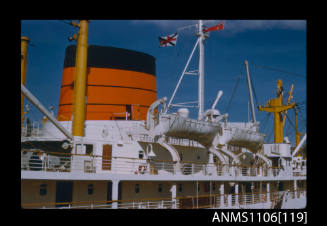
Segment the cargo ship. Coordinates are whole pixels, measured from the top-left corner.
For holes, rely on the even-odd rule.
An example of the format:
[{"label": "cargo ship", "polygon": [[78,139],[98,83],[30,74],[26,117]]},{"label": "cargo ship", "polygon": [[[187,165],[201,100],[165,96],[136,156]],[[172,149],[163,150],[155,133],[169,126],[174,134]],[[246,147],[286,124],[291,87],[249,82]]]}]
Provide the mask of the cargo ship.
[{"label": "cargo ship", "polygon": [[[88,45],[88,20],[70,23],[80,31],[71,38],[77,44],[66,47],[57,117],[48,110],[25,86],[25,80],[29,37],[21,37],[21,191],[21,207],[25,209],[200,209],[269,209],[274,208],[287,209],[305,208],[306,204],[306,149],[306,134],[301,138],[297,132],[295,147],[282,135],[287,110],[296,112],[296,105],[292,100],[293,85],[289,93],[287,103],[283,103],[283,80],[277,80],[276,97],[269,100],[262,106],[258,106],[258,110],[272,113],[274,117],[274,143],[265,143],[265,135],[259,131],[259,124],[256,120],[248,62],[244,61],[247,78],[252,117],[252,121],[240,122],[229,122],[227,113],[222,113],[217,109],[218,103],[223,94],[223,90],[219,91],[210,109],[204,109],[204,40],[209,37],[201,19],[196,26],[196,42],[170,100],[166,97],[158,98],[157,93],[155,57],[142,52],[108,46]],[[189,73],[198,76],[198,118],[191,118],[189,110],[185,104],[173,104],[173,100],[184,75]],[[24,112],[24,101],[26,97],[44,116],[40,125],[33,123]],[[188,71],[189,62],[197,49],[199,54],[199,68],[195,71]]]}]

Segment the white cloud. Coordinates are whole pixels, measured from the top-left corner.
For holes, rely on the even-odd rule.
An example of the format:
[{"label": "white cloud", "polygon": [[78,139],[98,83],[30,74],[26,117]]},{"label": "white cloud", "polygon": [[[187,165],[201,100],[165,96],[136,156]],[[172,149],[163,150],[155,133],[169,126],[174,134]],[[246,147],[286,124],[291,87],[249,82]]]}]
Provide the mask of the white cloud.
[{"label": "white cloud", "polygon": [[304,20],[232,20],[230,21],[226,21],[226,27],[225,25],[226,30],[229,30],[233,32],[240,32],[248,30],[260,30],[275,29],[279,29],[300,30],[305,30],[306,28],[306,21]]},{"label": "white cloud", "polygon": [[178,28],[189,25],[195,24],[198,22],[194,20],[133,20],[132,22],[135,24],[152,24],[157,26],[164,30],[175,30]]},{"label": "white cloud", "polygon": [[[301,30],[306,30],[306,20],[225,20],[225,30],[234,33],[242,32],[248,30],[257,30],[278,29]],[[159,27],[165,31],[173,31],[181,27],[194,24],[198,22],[195,20],[134,20],[133,23],[136,24],[151,24],[155,25]],[[213,25],[222,21],[223,20],[206,20],[205,23],[209,26]]]}]

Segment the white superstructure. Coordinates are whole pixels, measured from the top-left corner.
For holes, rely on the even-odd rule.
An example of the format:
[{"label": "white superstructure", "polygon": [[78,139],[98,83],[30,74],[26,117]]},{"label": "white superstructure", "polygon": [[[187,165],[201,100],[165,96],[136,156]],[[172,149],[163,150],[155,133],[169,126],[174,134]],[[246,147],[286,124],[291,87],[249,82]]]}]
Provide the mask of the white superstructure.
[{"label": "white superstructure", "polygon": [[[296,155],[289,143],[264,144],[265,135],[259,132],[259,122],[256,121],[252,104],[253,122],[228,122],[228,114],[223,114],[215,108],[223,92],[219,91],[211,109],[204,110],[204,52],[203,40],[207,37],[202,30],[202,20],[198,25],[198,39],[170,101],[166,104],[167,98],[158,99],[149,107],[146,120],[121,120],[85,120],[84,135],[77,140],[68,134],[72,131],[72,121],[45,120],[42,125],[32,126],[25,125],[22,130],[21,148],[22,208],[29,208],[273,208],[282,203],[279,208],[304,208],[306,204],[306,160]],[[199,104],[198,119],[189,118],[189,109],[181,108],[175,112],[169,113],[174,96],[197,45],[199,49]],[[296,152],[301,148],[305,140],[306,135],[297,147]],[[60,191],[66,191],[68,197],[61,196]],[[22,90],[28,91],[22,84]]]}]

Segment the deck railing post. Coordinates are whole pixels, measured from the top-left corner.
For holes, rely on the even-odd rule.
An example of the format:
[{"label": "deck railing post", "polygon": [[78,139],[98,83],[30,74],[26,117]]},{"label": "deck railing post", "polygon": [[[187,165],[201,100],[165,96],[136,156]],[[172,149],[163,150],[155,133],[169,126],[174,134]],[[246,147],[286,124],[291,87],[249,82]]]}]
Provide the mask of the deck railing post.
[{"label": "deck railing post", "polygon": [[228,207],[231,207],[232,205],[232,196],[230,193],[228,196]]},{"label": "deck railing post", "polygon": [[239,185],[237,182],[235,185],[235,205],[238,206],[239,204],[239,193],[238,195],[239,191]]},{"label": "deck railing post", "polygon": [[220,206],[221,208],[224,204],[224,185],[223,181],[220,185]]},{"label": "deck railing post", "polygon": [[112,202],[112,209],[117,209],[118,207],[118,201],[117,203],[118,197],[118,192],[119,180],[112,180],[112,200],[114,200],[114,202]]},{"label": "deck railing post", "polygon": [[270,185],[269,181],[266,185],[267,191],[267,202],[268,202],[272,201],[270,199]]}]

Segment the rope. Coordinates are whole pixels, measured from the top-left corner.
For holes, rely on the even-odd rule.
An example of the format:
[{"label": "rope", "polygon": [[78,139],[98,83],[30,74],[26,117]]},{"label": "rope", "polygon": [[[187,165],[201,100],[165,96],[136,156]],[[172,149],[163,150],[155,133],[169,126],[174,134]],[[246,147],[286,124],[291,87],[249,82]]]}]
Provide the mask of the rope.
[{"label": "rope", "polygon": [[301,121],[305,127],[306,129],[306,120],[304,118],[302,114],[302,111],[301,111],[299,106],[297,105],[298,112],[301,114],[297,114],[301,117]]},{"label": "rope", "polygon": [[261,65],[258,65],[255,67],[260,68],[261,68],[273,71],[280,72],[282,73],[291,75],[303,78],[306,78],[306,76],[302,74],[295,73],[286,71],[279,69],[274,68]]},{"label": "rope", "polygon": [[273,127],[268,137],[268,143],[271,143],[271,137],[273,133],[274,130]]},{"label": "rope", "polygon": [[264,131],[267,124],[269,120],[268,120],[272,114],[271,114],[269,111],[267,115],[266,113],[266,118],[264,118],[262,129],[262,131]]},{"label": "rope", "polygon": [[291,130],[291,124],[288,124],[288,127],[287,127],[285,135],[289,137],[290,137],[291,134],[292,136],[294,135],[289,133],[292,131],[293,131],[295,130]]},{"label": "rope", "polygon": [[241,75],[238,76],[238,77],[232,93],[230,100],[225,111],[226,112],[228,113],[230,106],[236,91],[238,85],[241,78]]},{"label": "rope", "polygon": [[290,119],[288,115],[286,114],[285,113],[286,117],[290,123],[290,124],[295,130],[295,125],[293,123]]}]

